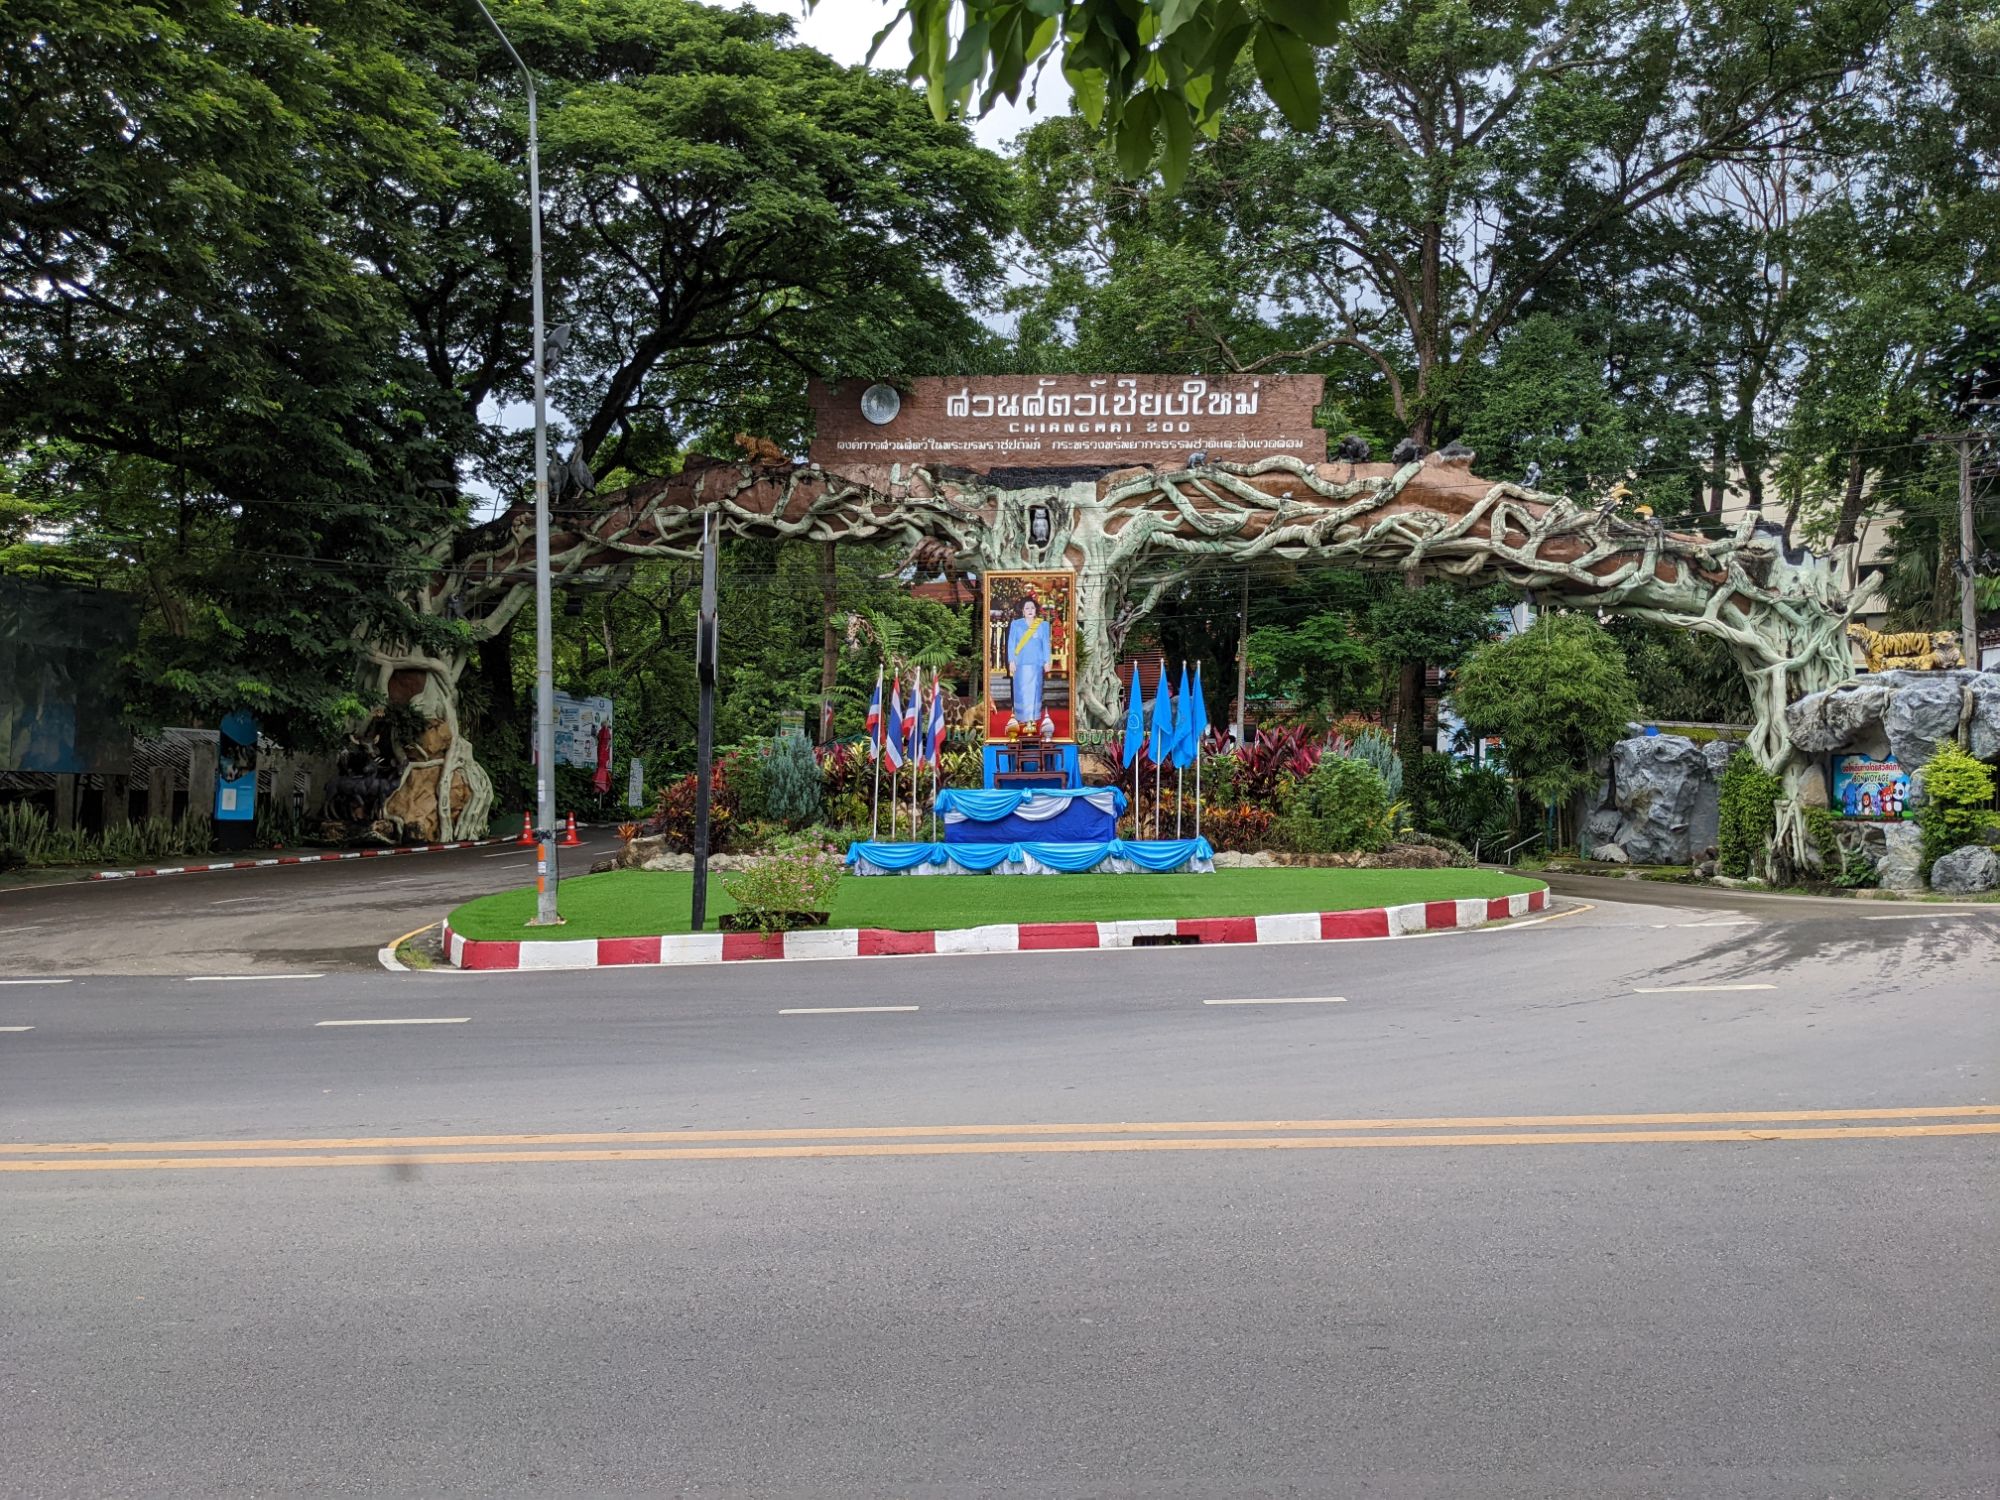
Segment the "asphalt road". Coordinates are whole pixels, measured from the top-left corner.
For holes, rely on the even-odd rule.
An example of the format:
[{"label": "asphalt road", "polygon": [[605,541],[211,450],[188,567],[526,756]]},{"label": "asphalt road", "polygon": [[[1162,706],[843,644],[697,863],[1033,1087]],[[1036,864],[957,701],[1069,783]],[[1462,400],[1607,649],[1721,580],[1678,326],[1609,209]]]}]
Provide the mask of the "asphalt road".
[{"label": "asphalt road", "polygon": [[1092,952],[538,975],[331,973],[313,981],[88,977],[1,989],[0,1053],[0,1494],[609,1493],[800,1495],[1990,1496],[1999,1489],[1995,1039],[2000,914],[1828,904],[1749,914],[1663,905],[1572,905],[1539,924],[1379,943]]},{"label": "asphalt road", "polygon": [[[389,940],[443,916],[450,908],[480,894],[526,884],[533,879],[534,849],[502,844],[496,847],[282,867],[0,889],[0,974],[31,975],[238,973],[376,969],[376,951]],[[619,841],[610,829],[585,829],[580,848],[559,850],[562,871],[582,875],[592,862],[615,852]]]}]

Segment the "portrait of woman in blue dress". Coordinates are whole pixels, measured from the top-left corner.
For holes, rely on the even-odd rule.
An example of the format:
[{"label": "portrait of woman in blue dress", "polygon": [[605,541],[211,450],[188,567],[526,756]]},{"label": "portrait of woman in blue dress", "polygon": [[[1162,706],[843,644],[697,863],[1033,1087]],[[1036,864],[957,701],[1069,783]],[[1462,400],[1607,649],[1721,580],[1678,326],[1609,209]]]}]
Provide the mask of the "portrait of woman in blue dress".
[{"label": "portrait of woman in blue dress", "polygon": [[1050,636],[1035,599],[1031,597],[1022,600],[1019,617],[1009,624],[1006,643],[1008,667],[1012,684],[1011,715],[1024,724],[1037,723],[1043,715],[1043,682],[1051,657]]}]

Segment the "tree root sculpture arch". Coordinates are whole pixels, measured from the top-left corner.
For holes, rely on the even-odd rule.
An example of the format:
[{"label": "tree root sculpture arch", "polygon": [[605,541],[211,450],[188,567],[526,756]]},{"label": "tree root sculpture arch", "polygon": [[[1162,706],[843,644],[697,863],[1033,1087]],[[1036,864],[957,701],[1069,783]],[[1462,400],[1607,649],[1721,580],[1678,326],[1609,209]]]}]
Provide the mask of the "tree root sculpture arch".
[{"label": "tree root sculpture arch", "polygon": [[[679,475],[646,481],[552,516],[551,564],[559,584],[606,577],[643,559],[697,556],[704,516],[732,535],[815,542],[888,541],[970,569],[1070,567],[1078,571],[1078,721],[1088,729],[1115,728],[1120,703],[1115,668],[1130,628],[1193,570],[1327,560],[1462,578],[1495,577],[1561,602],[1705,632],[1725,641],[1752,690],[1756,722],[1749,746],[1766,767],[1783,768],[1791,755],[1782,711],[1790,700],[1848,677],[1849,561],[1788,547],[1779,530],[1750,515],[1727,537],[1678,533],[1618,514],[1610,499],[1593,507],[1473,475],[1468,462],[1433,455],[1405,465],[1303,462],[1289,457],[1170,470],[1128,469],[1103,474],[1000,472],[990,475],[898,466],[834,474],[813,466],[757,466],[694,461]],[[519,509],[476,533],[440,539],[431,556],[438,569],[417,607],[467,620],[476,639],[500,631],[533,593],[531,516]],[[399,648],[383,647],[374,658],[430,673],[424,689],[454,703],[461,660],[417,662]],[[443,756],[449,778],[475,766],[467,749]],[[1033,541],[1032,508],[1049,512],[1047,541]]]}]

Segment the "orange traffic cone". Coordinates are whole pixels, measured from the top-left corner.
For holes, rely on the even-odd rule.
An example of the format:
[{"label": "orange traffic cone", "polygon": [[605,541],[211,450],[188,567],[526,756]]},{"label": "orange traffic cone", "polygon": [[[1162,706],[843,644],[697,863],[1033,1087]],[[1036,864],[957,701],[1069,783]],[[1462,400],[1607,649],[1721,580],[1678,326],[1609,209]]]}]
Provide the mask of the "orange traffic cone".
[{"label": "orange traffic cone", "polygon": [[567,813],[564,836],[559,843],[559,847],[574,847],[580,845],[580,840],[575,815],[573,811]]},{"label": "orange traffic cone", "polygon": [[532,823],[532,816],[530,812],[523,811],[523,827],[520,835],[516,842],[519,846],[531,846],[536,843]]}]

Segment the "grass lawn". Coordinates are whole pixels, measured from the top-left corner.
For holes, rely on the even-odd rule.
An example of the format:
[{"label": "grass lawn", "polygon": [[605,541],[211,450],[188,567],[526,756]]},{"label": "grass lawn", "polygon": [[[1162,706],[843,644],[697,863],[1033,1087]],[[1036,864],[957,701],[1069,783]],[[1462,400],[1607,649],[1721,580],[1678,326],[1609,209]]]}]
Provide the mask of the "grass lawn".
[{"label": "grass lawn", "polygon": [[[843,878],[831,916],[831,927],[918,931],[998,923],[1260,915],[1364,908],[1431,900],[1509,895],[1539,889],[1540,881],[1481,870],[1359,870],[1280,868],[1221,870],[1209,875],[897,876]],[[496,893],[463,904],[450,915],[452,930],[474,940],[579,939],[687,932],[693,876],[680,872],[617,871],[562,881],[559,907],[567,922],[558,930],[527,928],[536,901],[532,887]],[[716,876],[710,882],[709,923],[734,907]]]}]

